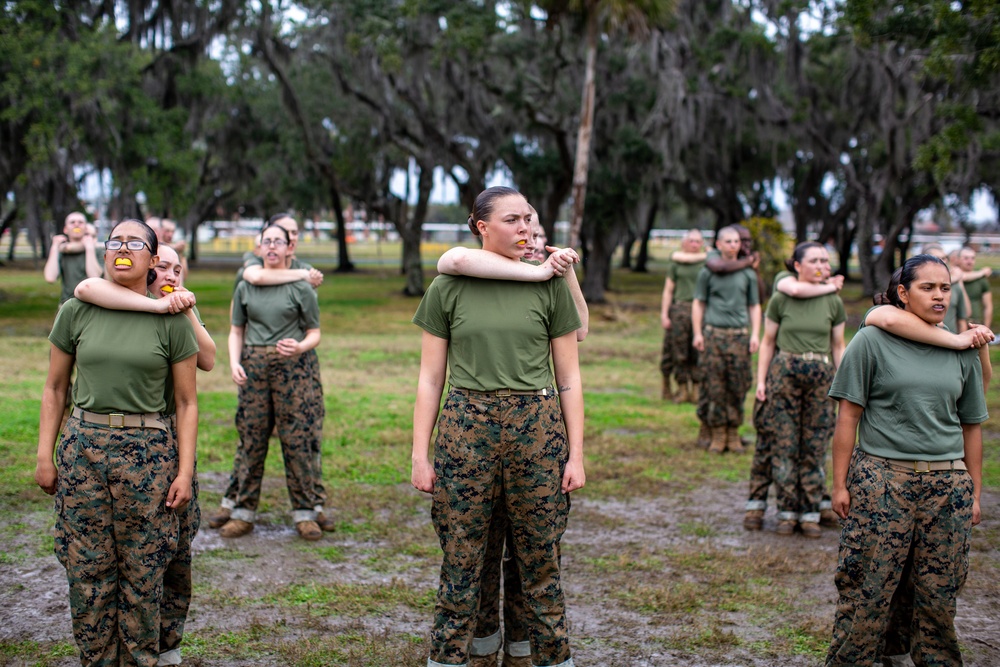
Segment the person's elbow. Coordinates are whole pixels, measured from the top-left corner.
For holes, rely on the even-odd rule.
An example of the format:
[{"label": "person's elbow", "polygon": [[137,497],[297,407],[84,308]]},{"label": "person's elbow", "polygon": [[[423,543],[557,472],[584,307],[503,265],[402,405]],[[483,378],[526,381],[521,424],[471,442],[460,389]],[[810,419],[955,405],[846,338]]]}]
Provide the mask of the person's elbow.
[{"label": "person's elbow", "polygon": [[262,272],[259,267],[255,266],[244,270],[243,275],[243,280],[252,285],[259,286],[262,284]]},{"label": "person's elbow", "polygon": [[443,254],[439,259],[437,265],[437,271],[442,274],[451,275],[462,275],[463,271],[467,264],[468,258],[465,248],[451,248]]},{"label": "person's elbow", "polygon": [[589,332],[589,327],[587,323],[583,323],[581,327],[576,330],[576,339],[578,343],[583,342],[586,338]]},{"label": "person's elbow", "polygon": [[197,361],[197,369],[207,372],[212,371],[215,365],[217,350],[214,344],[208,349],[203,349],[199,351]]},{"label": "person's elbow", "polygon": [[91,302],[93,290],[93,285],[90,281],[94,278],[88,278],[88,279],[81,281],[74,290],[74,297],[80,300]]}]

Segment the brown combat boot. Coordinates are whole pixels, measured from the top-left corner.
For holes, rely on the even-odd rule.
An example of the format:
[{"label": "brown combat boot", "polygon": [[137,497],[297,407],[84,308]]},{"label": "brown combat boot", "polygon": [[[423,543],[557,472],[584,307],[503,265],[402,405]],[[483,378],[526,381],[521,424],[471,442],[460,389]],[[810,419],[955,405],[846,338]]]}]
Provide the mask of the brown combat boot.
[{"label": "brown combat boot", "polygon": [[725,432],[726,446],[729,451],[736,453],[743,453],[746,449],[740,438],[737,427],[731,426],[727,426]]},{"label": "brown combat boot", "polygon": [[470,667],[498,667],[498,652],[487,655],[470,655]]},{"label": "brown combat boot", "polygon": [[673,397],[673,402],[678,404],[690,402],[688,387],[686,383],[679,383],[678,390]]},{"label": "brown combat boot", "polygon": [[727,443],[726,434],[726,427],[722,426],[718,427],[710,427],[711,435],[711,440],[708,449],[708,451],[712,453],[721,454],[725,452]]},{"label": "brown combat boot", "polygon": [[249,522],[237,519],[231,519],[220,528],[220,535],[225,538],[236,538],[244,536],[253,530],[254,524]]},{"label": "brown combat boot", "polygon": [[800,522],[799,527],[803,535],[804,536],[810,538],[820,538],[822,535],[822,531],[819,524],[815,522]]},{"label": "brown combat boot", "polygon": [[776,532],[778,535],[789,536],[793,535],[798,522],[794,520],[779,520],[776,528]]},{"label": "brown combat boot", "polygon": [[755,531],[761,530],[763,525],[764,510],[747,510],[743,520],[743,526],[746,530]]},{"label": "brown combat boot", "polygon": [[332,516],[327,516],[324,511],[317,514],[316,522],[322,531],[327,532],[335,532],[337,523]]},{"label": "brown combat boot", "polygon": [[709,447],[712,435],[710,427],[701,422],[697,439],[697,446],[703,449]]},{"label": "brown combat boot", "polygon": [[503,667],[532,667],[530,656],[509,656],[505,654],[502,663]]},{"label": "brown combat boot", "polygon": [[308,541],[318,541],[322,536],[322,531],[316,521],[299,521],[295,525],[296,530],[300,537]]},{"label": "brown combat boot", "polygon": [[695,405],[698,403],[699,391],[699,383],[695,381],[690,381],[689,398],[690,402]]},{"label": "brown combat boot", "polygon": [[231,509],[224,507],[220,507],[219,509],[208,517],[208,526],[213,529],[218,529],[225,525],[230,520],[231,514]]}]

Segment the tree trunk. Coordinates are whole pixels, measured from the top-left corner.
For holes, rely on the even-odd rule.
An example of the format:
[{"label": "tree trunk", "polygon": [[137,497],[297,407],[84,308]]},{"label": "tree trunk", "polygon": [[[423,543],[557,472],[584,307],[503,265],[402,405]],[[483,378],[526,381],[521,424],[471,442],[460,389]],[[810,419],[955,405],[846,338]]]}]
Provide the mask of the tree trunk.
[{"label": "tree trunk", "polygon": [[587,41],[585,79],[582,96],[579,132],[577,142],[577,150],[572,189],[573,203],[570,231],[569,247],[577,248],[582,227],[585,204],[595,101],[595,81],[596,57],[598,46],[598,11],[592,7],[587,16]]},{"label": "tree trunk", "polygon": [[416,205],[411,214],[402,225],[397,221],[397,228],[403,241],[402,256],[402,266],[406,281],[403,293],[408,296],[422,296],[424,292],[422,267],[420,247],[421,242],[422,226],[427,216],[430,195],[433,185],[433,168],[417,163],[420,170],[418,181],[418,197]]},{"label": "tree trunk", "polygon": [[643,273],[648,273],[649,245],[652,230],[658,213],[659,199],[659,189],[655,187],[651,194],[645,218],[640,244],[639,251],[633,269],[634,272]]},{"label": "tree trunk", "polygon": [[605,291],[609,283],[611,268],[612,256],[615,244],[609,236],[604,234],[594,234],[590,244],[590,248],[584,268],[585,272],[583,281],[581,285],[582,291],[587,302],[592,304],[606,302]]},{"label": "tree trunk", "polygon": [[346,226],[346,222],[340,198],[339,192],[333,181],[328,181],[328,185],[330,193],[332,206],[337,224],[338,262],[336,272],[341,273],[353,272],[355,268],[354,264],[350,261],[347,239],[349,232]]}]

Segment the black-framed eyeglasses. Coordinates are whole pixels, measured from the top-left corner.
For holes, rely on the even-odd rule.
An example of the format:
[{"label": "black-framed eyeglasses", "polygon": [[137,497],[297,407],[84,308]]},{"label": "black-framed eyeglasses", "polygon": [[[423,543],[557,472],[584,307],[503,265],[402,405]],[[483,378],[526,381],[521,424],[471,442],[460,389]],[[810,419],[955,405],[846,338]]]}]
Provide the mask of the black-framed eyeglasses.
[{"label": "black-framed eyeglasses", "polygon": [[261,239],[261,246],[283,247],[288,245],[288,241],[278,238],[280,239]]},{"label": "black-framed eyeglasses", "polygon": [[124,242],[120,240],[109,240],[105,242],[105,248],[108,250],[119,250],[124,245],[129,251],[139,251],[149,247],[146,242],[139,240],[130,240]]}]

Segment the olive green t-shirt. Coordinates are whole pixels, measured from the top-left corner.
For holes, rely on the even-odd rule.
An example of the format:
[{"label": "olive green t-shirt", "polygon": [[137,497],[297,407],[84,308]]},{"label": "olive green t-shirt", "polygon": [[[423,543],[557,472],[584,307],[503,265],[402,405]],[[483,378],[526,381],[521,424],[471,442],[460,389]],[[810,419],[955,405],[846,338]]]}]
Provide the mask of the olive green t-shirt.
[{"label": "olive green t-shirt", "polygon": [[943,323],[951,332],[958,332],[957,320],[969,320],[969,314],[967,310],[961,284],[959,283],[952,283],[951,295],[949,305]]},{"label": "olive green t-shirt", "polygon": [[969,297],[971,306],[971,320],[976,323],[983,323],[983,316],[984,312],[982,299],[983,295],[990,292],[990,286],[989,281],[985,276],[978,279],[964,283],[965,289]]},{"label": "olive green t-shirt", "polygon": [[869,326],[861,329],[848,345],[829,393],[832,398],[845,399],[864,408],[859,425],[858,446],[864,452],[885,458],[908,460],[956,460],[965,457],[962,424],[982,424],[988,417],[982,383],[982,371],[977,350],[956,351],[910,341],[890,334],[876,327]]},{"label": "olive green t-shirt", "polygon": [[696,281],[701,268],[705,266],[705,261],[688,264],[672,262],[668,265],[667,272],[667,277],[674,281],[673,303],[689,302],[693,300]]},{"label": "olive green t-shirt", "polygon": [[[86,251],[69,254],[60,254],[59,263],[61,284],[60,305],[73,298],[75,289],[83,280],[87,279],[86,264]],[[95,254],[99,265],[103,262],[103,252],[95,248]]]},{"label": "olive green t-shirt", "polygon": [[506,388],[521,391],[529,391],[551,386],[553,379],[549,364],[550,341],[580,328],[581,322],[568,287],[564,280],[555,279],[543,282],[519,282],[481,279],[462,276],[439,275],[432,283],[425,294],[412,321],[430,334],[448,340],[448,361],[451,386],[478,391],[489,391]]},{"label": "olive green t-shirt", "polygon": [[706,304],[703,324],[723,328],[738,328],[747,327],[749,323],[748,306],[760,304],[756,273],[750,267],[728,274],[714,274],[706,267],[700,269],[693,298]]},{"label": "olive green t-shirt", "polygon": [[164,387],[173,365],[199,352],[194,332],[186,315],[164,315],[104,309],[72,298],[58,312],[49,340],[62,351],[75,356],[77,372],[72,391],[73,403],[82,409],[103,414],[119,412],[133,414],[165,411]]},{"label": "olive green t-shirt", "polygon": [[843,303],[838,295],[832,294],[806,299],[796,299],[780,292],[775,292],[769,302],[766,312],[766,318],[779,325],[776,341],[777,347],[783,351],[796,354],[815,352],[827,354],[831,353],[831,329],[846,321],[846,315]]},{"label": "olive green t-shirt", "polygon": [[300,341],[305,337],[306,330],[319,328],[319,315],[318,300],[314,289],[307,283],[303,281],[271,286],[255,286],[244,281],[238,285],[233,299],[232,322],[233,326],[245,326],[244,344],[257,346],[274,345],[282,339],[291,338]]},{"label": "olive green t-shirt", "polygon": [[[164,394],[166,405],[163,413],[170,415],[176,412],[173,377],[170,373],[164,386]],[[200,326],[205,327],[204,323],[196,306],[192,306],[195,316]]]}]

